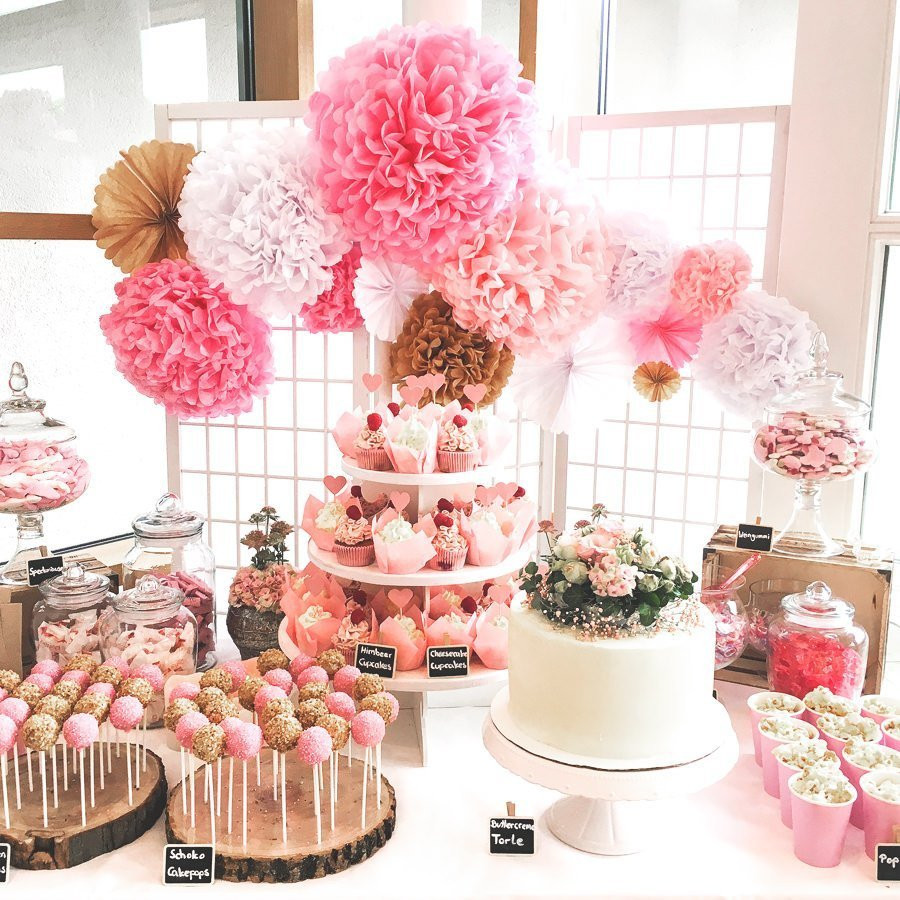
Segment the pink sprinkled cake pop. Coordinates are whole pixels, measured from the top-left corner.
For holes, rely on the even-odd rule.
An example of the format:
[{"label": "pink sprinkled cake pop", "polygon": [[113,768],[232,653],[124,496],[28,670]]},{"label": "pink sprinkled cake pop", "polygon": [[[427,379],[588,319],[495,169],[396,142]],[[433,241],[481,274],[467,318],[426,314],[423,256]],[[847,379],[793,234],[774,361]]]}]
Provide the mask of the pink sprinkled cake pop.
[{"label": "pink sprinkled cake pop", "polygon": [[88,749],[99,737],[99,726],[95,717],[86,713],[79,713],[71,716],[65,721],[62,731],[63,737],[67,745],[71,748],[81,750]]},{"label": "pink sprinkled cake pop", "polygon": [[257,714],[261,713],[268,702],[277,698],[287,698],[287,692],[278,686],[266,684],[257,691],[254,703],[254,707]]},{"label": "pink sprinkled cake pop", "polygon": [[225,733],[227,739],[228,736],[244,724],[240,718],[236,716],[227,716],[218,723]]},{"label": "pink sprinkled cake pop", "polygon": [[266,682],[272,685],[279,687],[287,693],[291,691],[293,684],[292,678],[289,671],[281,668],[268,670],[263,677]]},{"label": "pink sprinkled cake pop", "polygon": [[389,724],[393,724],[397,720],[399,713],[399,702],[395,696],[389,692],[383,691],[370,696],[385,698],[390,702],[392,711]]},{"label": "pink sprinkled cake pop", "polygon": [[9,716],[0,714],[0,753],[6,753],[12,750],[16,745],[18,734],[18,726],[14,720]]},{"label": "pink sprinkled cake pop", "polygon": [[112,702],[116,696],[116,690],[110,683],[97,682],[89,686],[85,692],[85,695],[99,694],[107,698]]},{"label": "pink sprinkled cake pop", "polygon": [[164,685],[164,677],[158,666],[149,664],[141,666],[132,672],[129,677],[141,677],[148,681],[153,689],[154,693],[161,693]]},{"label": "pink sprinkled cake pop", "polygon": [[115,668],[119,671],[123,678],[126,678],[130,676],[130,667],[126,660],[120,656],[116,656],[105,660],[104,665],[111,666]]},{"label": "pink sprinkled cake pop", "polygon": [[4,715],[12,719],[16,723],[17,727],[21,727],[25,720],[29,717],[31,710],[27,703],[23,700],[13,697],[9,697],[0,702],[0,714]]},{"label": "pink sprinkled cake pop", "polygon": [[228,672],[232,678],[232,690],[236,691],[248,676],[242,661],[238,660],[229,660],[220,664],[220,668]]},{"label": "pink sprinkled cake pop", "polygon": [[53,688],[55,681],[48,675],[34,672],[26,678],[24,683],[34,684],[39,687],[42,692],[46,695]]},{"label": "pink sprinkled cake pop", "polygon": [[143,716],[144,710],[143,706],[137,698],[130,696],[123,696],[114,700],[110,708],[109,721],[117,730],[130,731],[139,724]]},{"label": "pink sprinkled cake pop", "polygon": [[54,660],[47,659],[39,662],[32,668],[32,675],[37,674],[47,675],[52,679],[54,683],[59,680],[63,672],[62,667]]},{"label": "pink sprinkled cake pop", "polygon": [[354,666],[347,665],[338,670],[334,676],[334,687],[335,691],[342,692],[352,696],[353,691],[353,687],[357,679],[361,674],[360,670]]},{"label": "pink sprinkled cake pop", "polygon": [[298,739],[297,748],[297,754],[301,761],[309,765],[316,765],[327,760],[332,752],[333,746],[331,737],[325,729],[319,726],[313,726],[302,733]]},{"label": "pink sprinkled cake pop", "polygon": [[206,716],[198,711],[193,711],[187,713],[180,718],[177,724],[175,732],[176,738],[183,748],[189,751],[192,749],[193,739],[195,732],[210,722]]},{"label": "pink sprinkled cake pop", "polygon": [[241,722],[240,728],[233,731],[226,739],[226,754],[241,760],[247,760],[255,757],[261,752],[263,740],[262,728],[249,722]]},{"label": "pink sprinkled cake pop", "polygon": [[188,681],[184,681],[176,684],[170,693],[169,698],[170,702],[176,699],[182,698],[194,700],[200,692],[201,689],[196,682]]},{"label": "pink sprinkled cake pop", "polygon": [[91,682],[91,677],[88,673],[81,670],[71,670],[63,674],[60,680],[63,682],[68,681],[72,681],[76,683],[82,691],[85,691]]},{"label": "pink sprinkled cake pop", "polygon": [[289,664],[289,673],[295,678],[303,671],[311,666],[315,663],[315,658],[301,651]]},{"label": "pink sprinkled cake pop", "polygon": [[374,747],[384,739],[386,727],[384,721],[378,714],[370,710],[365,710],[355,715],[351,721],[351,734],[353,739],[358,745],[368,748]]},{"label": "pink sprinkled cake pop", "polygon": [[316,665],[312,665],[300,672],[296,678],[295,682],[298,688],[310,682],[315,682],[327,684],[329,680],[327,672],[320,666]]},{"label": "pink sprinkled cake pop", "polygon": [[338,691],[325,695],[324,702],[330,713],[337,715],[349,722],[356,713],[356,708],[353,700],[348,694]]}]

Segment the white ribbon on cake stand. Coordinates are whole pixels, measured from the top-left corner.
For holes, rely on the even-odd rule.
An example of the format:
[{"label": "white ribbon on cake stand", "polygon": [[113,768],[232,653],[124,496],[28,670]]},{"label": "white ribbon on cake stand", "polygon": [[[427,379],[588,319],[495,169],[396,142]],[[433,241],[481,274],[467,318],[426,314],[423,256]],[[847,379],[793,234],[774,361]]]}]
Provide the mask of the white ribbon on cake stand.
[{"label": "white ribbon on cake stand", "polygon": [[509,689],[504,689],[495,698],[483,727],[483,737],[486,748],[503,767],[528,781],[568,795],[551,806],[547,813],[547,826],[558,839],[580,850],[600,855],[623,855],[641,851],[653,833],[651,826],[655,801],[697,792],[723,779],[736,763],[739,753],[738,741],[725,708],[713,700],[720,712],[716,717],[718,734],[710,752],[701,758],[681,764],[647,769],[602,769],[587,760],[578,762],[549,746],[540,744],[517,728],[508,713]]}]

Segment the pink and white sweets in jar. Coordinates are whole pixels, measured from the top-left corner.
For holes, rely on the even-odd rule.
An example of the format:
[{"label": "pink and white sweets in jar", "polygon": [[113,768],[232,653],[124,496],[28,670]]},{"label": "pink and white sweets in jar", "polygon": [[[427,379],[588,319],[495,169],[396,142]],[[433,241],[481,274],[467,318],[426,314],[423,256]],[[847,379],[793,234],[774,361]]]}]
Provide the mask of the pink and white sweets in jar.
[{"label": "pink and white sweets in jar", "polygon": [[44,414],[45,401],[27,396],[28,379],[21,363],[12,364],[9,380],[11,396],[0,403],[0,512],[17,516],[18,544],[9,561],[0,572],[0,583],[19,584],[27,581],[26,560],[41,555],[39,548],[47,543],[43,528],[43,513],[64,506],[81,496],[89,482],[88,465],[77,453],[74,447],[75,431],[67,425]]}]

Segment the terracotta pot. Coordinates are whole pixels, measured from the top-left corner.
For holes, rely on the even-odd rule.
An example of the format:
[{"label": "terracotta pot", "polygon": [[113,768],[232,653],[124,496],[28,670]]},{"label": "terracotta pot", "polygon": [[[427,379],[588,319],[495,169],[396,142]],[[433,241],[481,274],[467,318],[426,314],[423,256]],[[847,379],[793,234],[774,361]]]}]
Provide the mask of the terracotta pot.
[{"label": "terracotta pot", "polygon": [[278,647],[278,628],[285,614],[280,610],[268,610],[262,611],[252,607],[242,605],[232,606],[228,610],[226,621],[227,629],[238,649],[243,660],[255,657],[265,650]]}]

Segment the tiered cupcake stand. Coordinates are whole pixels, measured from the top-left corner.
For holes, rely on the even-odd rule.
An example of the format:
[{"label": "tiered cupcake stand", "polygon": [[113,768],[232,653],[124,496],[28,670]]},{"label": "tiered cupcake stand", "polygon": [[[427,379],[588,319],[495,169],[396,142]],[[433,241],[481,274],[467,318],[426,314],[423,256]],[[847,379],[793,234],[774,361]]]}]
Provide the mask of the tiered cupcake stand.
[{"label": "tiered cupcake stand", "polygon": [[504,689],[495,698],[483,725],[483,737],[486,748],[503,767],[528,781],[568,795],[553,804],[547,812],[547,827],[558,839],[580,850],[600,855],[623,855],[641,851],[658,832],[653,821],[655,801],[697,792],[719,781],[728,774],[738,759],[739,745],[725,708],[711,698],[709,703],[714,704],[708,742],[709,752],[693,760],[675,766],[660,760],[641,761],[640,768],[623,770],[606,761],[571,756],[535,740],[520,730],[510,716],[508,689]]},{"label": "tiered cupcake stand", "polygon": [[[506,684],[507,670],[490,669],[471,659],[468,676],[429,679],[424,667],[410,671],[398,671],[393,679],[385,679],[386,688],[394,693],[401,705],[401,715],[385,742],[386,760],[408,764],[427,766],[427,714],[429,693],[454,691]],[[424,589],[426,609],[430,603],[431,589],[447,585],[479,585],[484,582],[507,577],[519,571],[533,555],[531,546],[524,547],[495,566],[485,567],[467,565],[458,570],[447,572],[428,568],[406,575],[384,573],[375,565],[364,567],[350,567],[338,564],[333,553],[320,550],[311,539],[308,549],[309,558],[316,566],[338,578],[370,585],[420,588]],[[470,499],[477,484],[492,484],[496,471],[490,467],[480,467],[471,472],[414,474],[392,472],[377,472],[360,468],[345,458],[342,462],[342,471],[372,494],[402,491],[410,494],[408,509],[417,516],[426,515],[440,498],[456,494]],[[280,630],[280,646],[290,657],[298,650],[289,642],[284,621]]]}]

